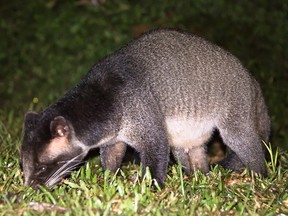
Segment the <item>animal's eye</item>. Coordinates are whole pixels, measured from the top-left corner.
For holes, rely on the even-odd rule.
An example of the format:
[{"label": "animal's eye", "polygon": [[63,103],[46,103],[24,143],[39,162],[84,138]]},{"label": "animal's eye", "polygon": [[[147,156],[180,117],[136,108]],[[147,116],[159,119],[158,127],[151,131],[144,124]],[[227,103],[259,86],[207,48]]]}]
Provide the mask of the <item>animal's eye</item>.
[{"label": "animal's eye", "polygon": [[46,165],[42,165],[38,167],[40,168],[37,169],[37,173],[39,174],[46,171],[47,170],[47,166]]},{"label": "animal's eye", "polygon": [[42,166],[40,169],[41,171],[45,171],[47,167],[46,166]]}]

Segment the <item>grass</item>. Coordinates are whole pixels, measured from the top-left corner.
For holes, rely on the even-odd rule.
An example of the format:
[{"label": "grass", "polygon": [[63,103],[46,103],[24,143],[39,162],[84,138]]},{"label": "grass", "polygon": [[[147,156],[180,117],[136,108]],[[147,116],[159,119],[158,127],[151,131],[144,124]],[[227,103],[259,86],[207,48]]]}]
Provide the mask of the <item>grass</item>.
[{"label": "grass", "polygon": [[[4,145],[4,153],[5,157],[1,157],[0,166],[1,185],[0,204],[0,215],[44,215],[48,214],[81,215],[113,215],[117,214],[134,215],[198,215],[202,214],[209,215],[274,215],[278,213],[288,214],[288,200],[287,187],[288,173],[286,168],[288,164],[284,157],[288,158],[287,153],[279,154],[279,160],[282,164],[275,167],[275,163],[267,163],[269,170],[269,178],[258,177],[249,172],[237,173],[225,170],[217,166],[212,169],[208,176],[198,172],[190,177],[183,175],[179,165],[170,165],[165,188],[161,190],[151,190],[152,180],[149,173],[140,182],[141,168],[137,165],[129,163],[116,173],[103,172],[100,166],[99,158],[92,158],[79,170],[74,172],[71,177],[64,180],[51,191],[41,187],[38,191],[23,186],[22,174],[19,169],[18,159],[18,152],[15,148],[11,148],[11,144],[19,146],[19,140],[15,142],[7,131],[2,127],[0,133],[4,135],[1,139]],[[275,162],[275,157],[270,160]]]},{"label": "grass", "polygon": [[[288,4],[284,1],[262,1],[256,4],[251,1],[241,1],[236,4],[231,1],[200,0],[187,3],[189,1],[168,1],[164,3],[147,0],[142,4],[126,0],[107,0],[103,5],[95,6],[88,4],[79,6],[78,2],[52,0],[41,3],[33,0],[24,2],[15,0],[0,4],[0,13],[0,129],[0,215],[116,215],[267,215],[288,214],[288,121],[287,117],[288,97],[287,91],[288,51]],[[42,187],[38,192],[23,186],[23,177],[19,165],[19,149],[21,142],[23,118],[25,112],[30,109],[40,111],[77,83],[96,60],[112,52],[143,31],[157,27],[175,27],[185,29],[215,42],[236,55],[260,82],[269,108],[272,121],[272,148],[268,145],[270,160],[267,164],[270,175],[266,178],[258,177],[248,172],[234,173],[217,166],[213,168],[208,177],[198,172],[190,177],[183,175],[179,165],[170,165],[164,190],[151,190],[152,179],[148,173],[143,182],[140,181],[140,166],[133,164],[124,165],[117,175],[102,171],[98,157],[91,158],[83,167],[50,191]]]}]

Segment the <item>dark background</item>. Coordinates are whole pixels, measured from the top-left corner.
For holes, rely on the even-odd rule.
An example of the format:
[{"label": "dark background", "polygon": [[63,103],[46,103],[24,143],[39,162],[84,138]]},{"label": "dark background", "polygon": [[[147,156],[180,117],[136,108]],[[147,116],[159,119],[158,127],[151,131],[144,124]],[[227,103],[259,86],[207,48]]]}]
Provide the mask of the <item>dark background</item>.
[{"label": "dark background", "polygon": [[18,138],[21,133],[24,113],[30,109],[39,111],[62,95],[66,91],[78,82],[81,78],[98,59],[112,52],[143,32],[151,29],[165,27],[173,27],[189,31],[212,41],[237,56],[257,79],[262,87],[272,120],[272,144],[288,148],[288,91],[288,1],[248,0],[237,1],[221,0],[173,1],[147,0],[143,1],[113,0],[92,1],[87,0],[71,1],[60,0],[40,1],[31,0],[23,1],[17,0],[6,1],[0,0],[0,122]]}]

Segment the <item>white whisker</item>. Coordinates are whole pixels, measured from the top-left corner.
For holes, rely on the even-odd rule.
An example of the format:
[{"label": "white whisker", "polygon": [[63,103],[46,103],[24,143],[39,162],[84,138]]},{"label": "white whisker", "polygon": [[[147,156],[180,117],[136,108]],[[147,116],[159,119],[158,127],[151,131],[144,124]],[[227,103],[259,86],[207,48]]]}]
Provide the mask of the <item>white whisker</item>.
[{"label": "white whisker", "polygon": [[82,153],[67,161],[63,164],[63,165],[49,176],[46,181],[45,184],[46,185],[50,188],[51,188],[63,177],[69,174],[83,162],[82,160],[78,160],[79,156],[80,157],[87,153],[85,152]]},{"label": "white whisker", "polygon": [[51,187],[55,184],[63,177],[71,173],[75,168],[79,166],[82,162],[78,162],[72,165],[73,166],[68,166],[68,164],[65,164],[65,168],[64,170],[63,168],[64,166],[63,166],[56,172],[46,181],[46,185],[50,185],[48,186]]},{"label": "white whisker", "polygon": [[67,166],[71,164],[72,163],[68,163],[59,168],[56,172],[51,175],[46,182],[47,185],[54,185],[54,182],[58,181],[61,177],[65,177],[64,176],[69,174],[70,173],[77,167],[79,167],[77,166],[83,162],[78,162],[76,163],[71,166]]}]

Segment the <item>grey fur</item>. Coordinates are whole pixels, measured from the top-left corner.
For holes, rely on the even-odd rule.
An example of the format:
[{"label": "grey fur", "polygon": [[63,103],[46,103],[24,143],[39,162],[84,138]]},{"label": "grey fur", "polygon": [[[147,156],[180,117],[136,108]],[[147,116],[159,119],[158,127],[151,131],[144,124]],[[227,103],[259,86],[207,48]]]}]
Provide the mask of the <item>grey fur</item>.
[{"label": "grey fur", "polygon": [[[159,111],[155,117],[164,124],[166,132],[169,136],[166,120],[170,118],[179,118],[187,120],[193,129],[194,124],[201,127],[209,125],[205,130],[208,134],[208,139],[204,139],[201,144],[193,145],[193,140],[187,140],[191,142],[188,149],[184,143],[182,148],[177,147],[170,141],[170,145],[174,154],[183,164],[187,173],[191,173],[194,166],[204,172],[208,172],[208,165],[205,153],[205,145],[214,130],[218,129],[225,144],[236,153],[237,159],[229,157],[222,164],[229,168],[238,169],[246,166],[256,172],[265,175],[266,171],[264,160],[264,153],[261,140],[268,141],[270,130],[270,121],[260,88],[257,82],[234,56],[220,48],[200,38],[187,33],[170,30],[158,30],[143,36],[123,49],[121,53],[128,53],[127,59],[132,56],[139,82],[137,86],[129,87],[128,91],[140,91],[153,99],[149,103],[150,109]],[[133,107],[145,98],[141,95],[128,107]],[[130,125],[128,131],[133,131],[134,125]],[[131,111],[126,110],[129,119],[131,116]],[[125,105],[133,102],[128,97],[130,101],[125,101]],[[150,127],[147,123],[143,122],[146,127]],[[170,130],[178,130],[171,126]],[[139,137],[135,135],[135,142]],[[125,123],[125,127],[130,124]]]},{"label": "grey fur", "polygon": [[[70,161],[74,158],[81,161],[90,149],[100,147],[102,167],[114,171],[119,168],[126,150],[126,145],[130,145],[139,152],[144,172],[147,165],[150,169],[153,176],[161,186],[166,177],[170,148],[175,157],[180,160],[186,173],[191,174],[196,168],[206,173],[209,169],[206,153],[206,144],[217,129],[225,144],[233,151],[221,164],[226,167],[237,170],[247,167],[260,174],[266,175],[266,168],[264,158],[264,152],[261,140],[268,141],[270,130],[270,121],[265,103],[258,83],[234,56],[215,45],[210,43],[203,39],[184,32],[164,29],[147,33],[129,43],[123,48],[100,60],[80,82],[75,88],[71,90],[58,101],[39,114],[27,113],[25,123],[25,132],[21,152],[26,184],[44,182],[52,176],[49,187],[56,182],[74,166]],[[57,164],[58,157],[65,157],[67,162],[64,167],[54,167],[48,164],[52,161]]]}]

